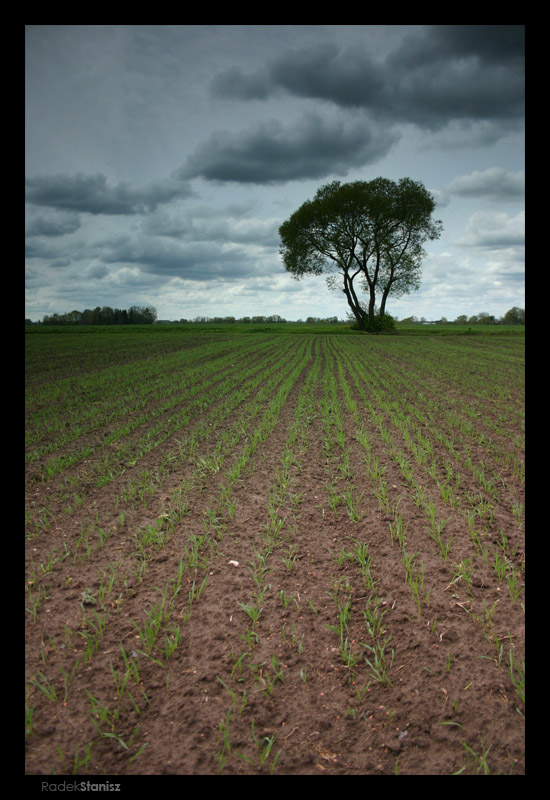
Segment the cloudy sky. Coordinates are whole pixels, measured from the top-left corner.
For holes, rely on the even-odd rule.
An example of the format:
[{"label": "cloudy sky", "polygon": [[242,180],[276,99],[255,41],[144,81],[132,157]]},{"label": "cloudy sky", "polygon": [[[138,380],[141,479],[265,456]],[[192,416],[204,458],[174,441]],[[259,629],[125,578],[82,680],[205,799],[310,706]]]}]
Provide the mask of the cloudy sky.
[{"label": "cloudy sky", "polygon": [[436,217],[443,221],[443,237],[428,245],[421,290],[388,304],[388,311],[399,318],[414,315],[432,319],[484,312],[500,316],[513,306],[524,307],[524,26],[86,26],[30,26],[26,26],[26,317],[38,322],[46,314],[104,306],[154,305],[160,319],[278,314],[289,320],[333,316],[345,319],[348,309],[343,293],[329,291],[323,277],[297,281],[286,273],[279,252],[278,226],[327,182],[409,177],[423,182],[437,200]]}]

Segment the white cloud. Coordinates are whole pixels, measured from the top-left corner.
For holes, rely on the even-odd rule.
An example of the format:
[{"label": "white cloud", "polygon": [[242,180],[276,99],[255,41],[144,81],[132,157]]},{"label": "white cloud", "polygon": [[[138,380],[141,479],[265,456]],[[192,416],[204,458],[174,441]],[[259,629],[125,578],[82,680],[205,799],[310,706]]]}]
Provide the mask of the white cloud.
[{"label": "white cloud", "polygon": [[457,240],[457,244],[464,246],[490,248],[500,247],[521,246],[525,241],[525,213],[521,212],[511,217],[503,212],[477,211],[471,215],[467,223],[465,236]]}]

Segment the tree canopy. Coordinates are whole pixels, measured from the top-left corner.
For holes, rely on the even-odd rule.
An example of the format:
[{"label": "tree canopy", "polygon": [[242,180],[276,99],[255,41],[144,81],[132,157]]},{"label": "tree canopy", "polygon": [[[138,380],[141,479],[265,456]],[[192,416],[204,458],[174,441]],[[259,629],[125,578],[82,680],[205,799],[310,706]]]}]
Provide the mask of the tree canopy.
[{"label": "tree canopy", "polygon": [[[286,269],[298,279],[311,275],[329,274],[328,285],[342,289],[361,330],[377,330],[386,313],[386,303],[389,295],[400,296],[419,288],[421,264],[425,256],[424,245],[426,241],[439,238],[442,227],[441,222],[431,219],[436,203],[423,184],[405,177],[396,182],[381,177],[369,182],[360,181],[344,184],[336,181],[319,188],[313,200],[307,201],[280,226],[281,253]],[[366,309],[359,298],[360,291],[366,292],[368,301]],[[377,310],[377,294],[381,300]]]}]

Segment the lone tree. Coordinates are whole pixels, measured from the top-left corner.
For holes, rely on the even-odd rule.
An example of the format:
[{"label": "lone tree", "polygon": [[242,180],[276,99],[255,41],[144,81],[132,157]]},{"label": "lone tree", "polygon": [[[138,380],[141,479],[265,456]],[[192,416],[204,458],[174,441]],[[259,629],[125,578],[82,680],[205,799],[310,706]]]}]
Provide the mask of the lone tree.
[{"label": "lone tree", "polygon": [[[341,287],[361,330],[376,331],[382,327],[387,300],[390,294],[396,298],[419,288],[421,263],[426,254],[423,248],[424,242],[440,237],[442,222],[431,219],[436,203],[422,183],[405,178],[395,182],[381,177],[369,182],[360,181],[344,184],[336,181],[319,188],[313,200],[304,203],[279,229],[282,244],[280,251],[287,271],[299,279],[307,275],[329,273],[328,284],[333,287]],[[363,307],[358,297],[361,290],[368,294],[367,310]],[[379,311],[376,306],[377,292],[380,298]]]}]

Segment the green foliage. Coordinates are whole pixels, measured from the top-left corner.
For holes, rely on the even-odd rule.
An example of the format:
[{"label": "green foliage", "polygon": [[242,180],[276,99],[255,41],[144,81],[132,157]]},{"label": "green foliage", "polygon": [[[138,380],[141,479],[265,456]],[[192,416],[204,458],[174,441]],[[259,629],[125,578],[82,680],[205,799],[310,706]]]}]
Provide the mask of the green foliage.
[{"label": "green foliage", "polygon": [[[381,315],[379,314],[374,316],[372,320],[367,319],[363,328],[362,329],[370,333],[396,333],[395,319],[390,315],[386,314]],[[360,325],[356,322],[351,325],[352,330],[360,330]]]},{"label": "green foliage", "polygon": [[517,307],[514,307],[507,311],[503,318],[503,322],[506,324],[523,325],[525,324],[525,310]]},{"label": "green foliage", "polygon": [[[328,284],[343,291],[360,329],[379,328],[380,323],[375,323],[376,293],[381,295],[380,316],[384,318],[386,302],[390,294],[400,296],[418,288],[420,284],[420,267],[425,254],[423,246],[426,241],[438,238],[441,232],[441,222],[432,220],[436,202],[422,184],[405,177],[396,182],[387,179],[379,178],[369,182],[357,181],[346,185],[336,181],[320,188],[312,201],[307,201],[280,227],[281,253],[286,269],[298,279],[308,275],[330,274]],[[368,311],[364,308],[357,295],[364,290],[368,297]]]}]

